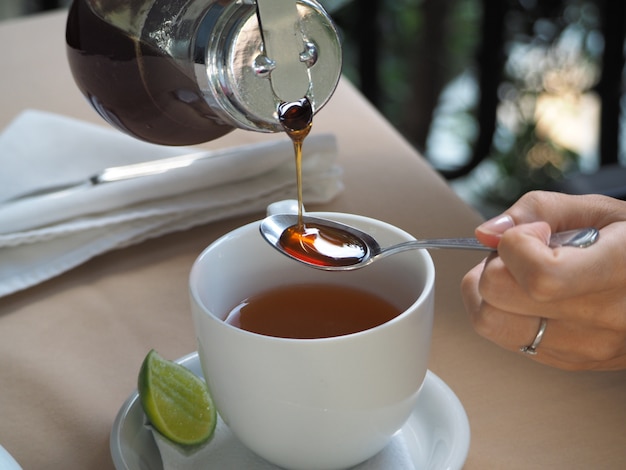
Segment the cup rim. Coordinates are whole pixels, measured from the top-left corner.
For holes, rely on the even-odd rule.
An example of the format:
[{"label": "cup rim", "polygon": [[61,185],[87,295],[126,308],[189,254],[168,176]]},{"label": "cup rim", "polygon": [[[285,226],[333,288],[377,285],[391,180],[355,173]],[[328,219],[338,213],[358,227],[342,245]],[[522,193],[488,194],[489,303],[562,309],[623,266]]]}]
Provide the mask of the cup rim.
[{"label": "cup rim", "polygon": [[[383,328],[388,328],[405,317],[420,304],[426,301],[430,294],[434,290],[435,276],[435,268],[432,258],[426,249],[417,250],[422,258],[425,269],[424,285],[418,296],[397,316],[377,326],[356,332],[342,335],[319,338],[289,338],[266,335],[241,329],[226,322],[206,308],[197,290],[197,283],[192,282],[197,276],[201,260],[207,253],[234,236],[253,227],[259,227],[261,220],[259,219],[236,228],[219,237],[202,250],[192,265],[189,277],[189,291],[194,303],[201,309],[202,313],[214,320],[222,327],[236,334],[251,335],[258,339],[283,343],[295,342],[313,344],[334,342],[371,334]],[[415,240],[414,236],[400,228],[386,222],[366,216],[355,214],[336,212],[312,212],[308,214],[313,216],[332,219],[338,216],[342,216],[359,219],[363,222],[377,224],[389,229],[408,240]],[[362,269],[368,269],[367,265]]]}]

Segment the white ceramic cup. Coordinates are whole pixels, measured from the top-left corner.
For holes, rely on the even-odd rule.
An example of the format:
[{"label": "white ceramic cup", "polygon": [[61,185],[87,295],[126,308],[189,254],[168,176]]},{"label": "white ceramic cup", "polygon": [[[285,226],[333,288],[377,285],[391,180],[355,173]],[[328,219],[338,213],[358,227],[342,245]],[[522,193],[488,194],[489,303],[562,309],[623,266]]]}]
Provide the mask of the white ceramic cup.
[{"label": "white ceramic cup", "polygon": [[[429,254],[423,250],[409,251],[380,260],[365,268],[348,272],[326,272],[302,265],[281,254],[269,245],[259,233],[259,221],[237,229],[214,242],[196,260],[190,275],[190,295],[202,369],[221,417],[243,444],[269,462],[288,469],[317,470],[344,469],[364,461],[381,451],[411,414],[426,373],[432,327],[435,270]],[[367,290],[395,304],[402,312],[398,317],[375,328],[350,335],[319,339],[290,339],[265,336],[245,331],[223,322],[230,310],[246,298],[277,286],[298,283],[323,283],[345,285]],[[383,246],[413,239],[408,233],[386,223],[357,215],[334,213],[314,213],[319,216],[351,224],[373,235]]]}]

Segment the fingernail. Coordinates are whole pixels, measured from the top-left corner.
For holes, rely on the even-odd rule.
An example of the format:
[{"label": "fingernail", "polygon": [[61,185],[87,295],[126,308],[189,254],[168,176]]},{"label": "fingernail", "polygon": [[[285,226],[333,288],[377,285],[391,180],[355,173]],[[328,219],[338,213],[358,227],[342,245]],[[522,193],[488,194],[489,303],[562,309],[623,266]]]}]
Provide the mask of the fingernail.
[{"label": "fingernail", "polygon": [[507,230],[515,226],[513,219],[508,215],[504,214],[493,218],[485,222],[478,227],[477,226],[477,230],[484,233],[492,235],[501,235]]}]

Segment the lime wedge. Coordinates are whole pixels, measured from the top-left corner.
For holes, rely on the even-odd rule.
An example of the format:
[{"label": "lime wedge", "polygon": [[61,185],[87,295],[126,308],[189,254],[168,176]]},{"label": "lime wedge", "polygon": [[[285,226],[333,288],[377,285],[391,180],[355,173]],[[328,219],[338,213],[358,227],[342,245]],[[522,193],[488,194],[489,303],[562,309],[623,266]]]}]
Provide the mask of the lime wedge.
[{"label": "lime wedge", "polygon": [[151,350],[143,361],[138,378],[138,390],[141,404],[146,415],[152,426],[166,438],[177,444],[188,446],[198,445],[204,443],[210,439],[214,432],[217,420],[217,413],[205,382],[183,366],[174,362],[162,358],[155,350]]}]

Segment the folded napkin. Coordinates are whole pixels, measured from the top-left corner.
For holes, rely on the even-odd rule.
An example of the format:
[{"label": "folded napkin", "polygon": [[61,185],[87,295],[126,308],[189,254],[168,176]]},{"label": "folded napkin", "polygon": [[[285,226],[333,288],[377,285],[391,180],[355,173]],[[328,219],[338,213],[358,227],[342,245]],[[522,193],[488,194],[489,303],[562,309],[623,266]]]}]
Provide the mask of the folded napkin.
[{"label": "folded napkin", "polygon": [[[295,194],[295,169],[292,142],[288,139],[207,152],[210,156],[187,166],[148,176],[3,203],[17,195],[42,188],[86,180],[92,175],[106,168],[177,156],[202,151],[196,148],[170,147],[148,144],[113,130],[42,111],[28,110],[18,116],[0,135],[0,289],[0,297],[24,289],[60,274],[106,251],[138,243],[147,239],[233,216],[263,211],[267,205],[277,200],[293,198]],[[328,202],[342,189],[341,172],[335,163],[337,147],[334,135],[310,135],[305,142],[303,165],[304,200],[308,203]]]}]

